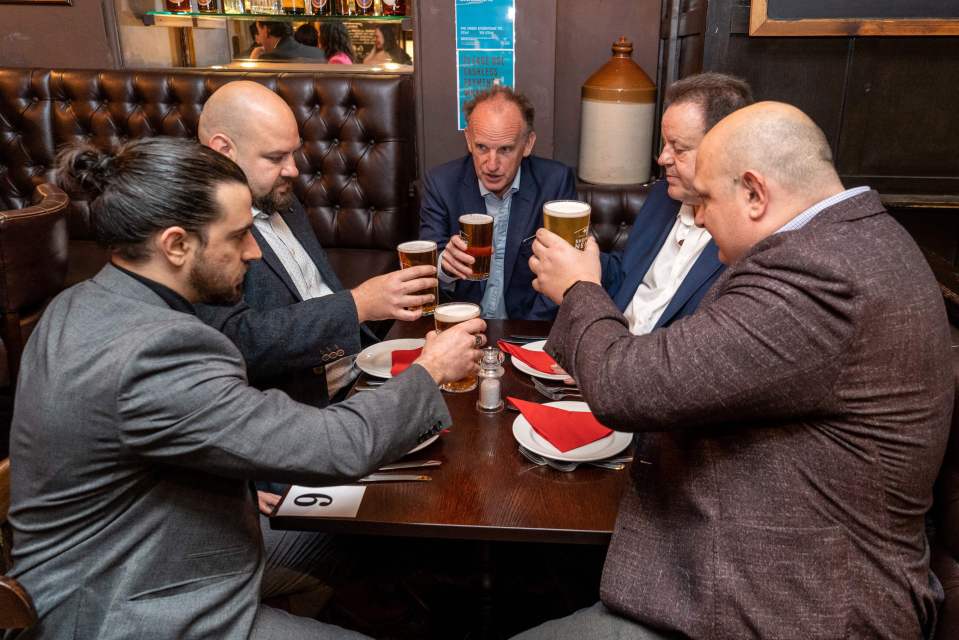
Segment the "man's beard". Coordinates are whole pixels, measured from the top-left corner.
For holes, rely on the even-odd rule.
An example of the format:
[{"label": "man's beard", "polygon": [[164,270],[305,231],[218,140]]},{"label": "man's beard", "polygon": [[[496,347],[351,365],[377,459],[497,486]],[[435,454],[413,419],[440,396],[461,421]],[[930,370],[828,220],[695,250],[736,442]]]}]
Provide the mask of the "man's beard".
[{"label": "man's beard", "polygon": [[292,204],[294,196],[294,192],[292,186],[292,179],[281,177],[274,184],[270,192],[261,196],[253,198],[253,204],[255,208],[269,215],[274,213],[286,211]]},{"label": "man's beard", "polygon": [[222,270],[218,269],[203,257],[205,252],[201,249],[189,274],[189,282],[196,293],[198,301],[204,304],[217,305],[232,305],[237,303],[242,299],[243,289],[243,280],[241,279],[238,284],[234,284]]}]

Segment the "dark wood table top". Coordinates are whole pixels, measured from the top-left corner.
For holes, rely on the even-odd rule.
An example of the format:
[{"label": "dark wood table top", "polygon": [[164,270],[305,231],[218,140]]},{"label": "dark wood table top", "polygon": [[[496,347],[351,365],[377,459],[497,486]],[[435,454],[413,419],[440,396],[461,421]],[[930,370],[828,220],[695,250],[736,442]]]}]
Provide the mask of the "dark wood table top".
[{"label": "dark wood table top", "polygon": [[[349,533],[504,541],[530,541],[563,543],[606,544],[610,540],[621,495],[629,478],[629,470],[609,471],[583,465],[570,474],[534,465],[519,455],[511,426],[518,414],[508,409],[496,414],[482,414],[475,409],[478,390],[461,394],[443,393],[453,419],[453,426],[434,443],[407,459],[441,459],[442,467],[413,471],[432,475],[432,482],[369,484],[356,518],[273,517],[271,528]],[[529,321],[489,321],[487,336],[492,345],[498,337],[514,334],[547,336],[549,323]],[[506,357],[503,394],[539,402],[546,400],[533,389],[530,378],[516,370]],[[432,327],[432,317],[412,323],[396,322],[386,339],[421,337]],[[364,373],[358,382],[368,379]]]}]

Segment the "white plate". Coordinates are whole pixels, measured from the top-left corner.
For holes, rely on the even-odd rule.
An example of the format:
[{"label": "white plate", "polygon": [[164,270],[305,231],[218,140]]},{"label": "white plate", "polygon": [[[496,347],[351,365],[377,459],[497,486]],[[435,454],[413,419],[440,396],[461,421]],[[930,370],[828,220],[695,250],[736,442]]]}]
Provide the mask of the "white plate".
[{"label": "white plate", "polygon": [[412,449],[405,455],[409,455],[425,448],[430,445],[434,442],[439,438],[439,434],[436,434],[422,442]]},{"label": "white plate", "polygon": [[361,351],[358,355],[355,362],[356,366],[369,375],[381,378],[391,378],[392,352],[398,350],[408,350],[422,347],[425,343],[425,339],[395,339],[373,344]]},{"label": "white plate", "polygon": [[[562,374],[549,374],[541,372],[531,367],[516,357],[511,355],[511,361],[514,367],[520,371],[529,375],[548,380],[561,381],[569,377]],[[524,348],[533,351],[543,351],[547,340],[540,341],[532,342],[525,345],[518,345]]]},{"label": "white plate", "polygon": [[[514,437],[518,443],[535,453],[548,458],[561,461],[582,462],[601,460],[620,453],[631,443],[633,434],[614,431],[605,437],[581,447],[562,453],[536,432],[521,413],[514,421],[512,429]],[[544,405],[570,411],[589,412],[588,406],[585,402],[571,401],[544,402]]]}]

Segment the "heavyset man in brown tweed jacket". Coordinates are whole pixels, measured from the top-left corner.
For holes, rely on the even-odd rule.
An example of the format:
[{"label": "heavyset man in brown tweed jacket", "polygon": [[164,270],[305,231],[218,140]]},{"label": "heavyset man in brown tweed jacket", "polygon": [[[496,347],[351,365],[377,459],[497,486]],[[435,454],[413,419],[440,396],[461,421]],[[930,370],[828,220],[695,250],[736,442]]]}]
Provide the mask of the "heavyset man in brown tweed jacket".
[{"label": "heavyset man in brown tweed jacket", "polygon": [[885,211],[876,193],[865,188],[844,190],[835,171],[825,136],[808,117],[787,104],[761,103],[735,112],[709,131],[700,148],[694,185],[704,200],[696,220],[711,232],[728,267],[693,316],[646,336],[630,336],[624,318],[599,285],[599,260],[594,243],[581,253],[540,229],[531,261],[538,289],[562,305],[546,349],[577,379],[597,419],[617,430],[641,432],[631,486],[625,495],[604,571],[600,604],[523,634],[523,638],[789,638],[929,638],[935,626],[938,583],[929,571],[929,550],[923,523],[947,439],[953,399],[948,326],[938,286],[912,239]]}]

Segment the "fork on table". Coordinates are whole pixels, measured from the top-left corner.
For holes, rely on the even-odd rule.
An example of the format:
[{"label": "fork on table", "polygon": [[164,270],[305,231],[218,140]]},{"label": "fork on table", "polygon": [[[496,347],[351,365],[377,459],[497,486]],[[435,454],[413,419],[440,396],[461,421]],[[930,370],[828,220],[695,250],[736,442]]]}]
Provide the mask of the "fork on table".
[{"label": "fork on table", "polygon": [[533,376],[532,380],[535,389],[540,393],[551,400],[559,400],[566,397],[575,398],[582,400],[583,396],[578,387],[572,386],[555,387],[548,385]]},{"label": "fork on table", "polygon": [[517,450],[529,461],[540,466],[548,466],[553,469],[564,472],[570,472],[574,470],[582,464],[588,464],[595,467],[612,470],[621,470],[625,468],[625,463],[633,461],[632,456],[622,456],[609,458],[602,460],[591,461],[583,463],[572,461],[561,461],[550,459],[535,453],[520,444]]}]

